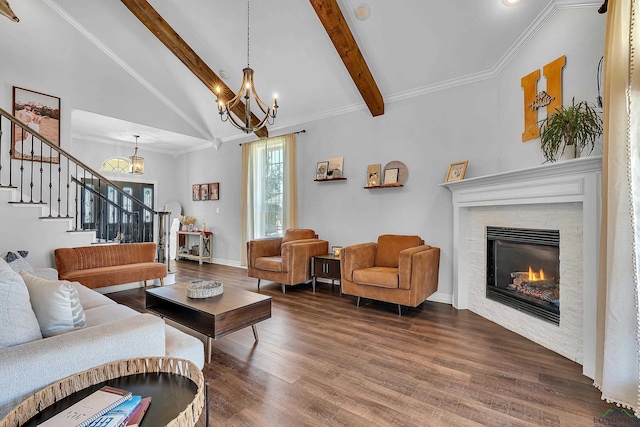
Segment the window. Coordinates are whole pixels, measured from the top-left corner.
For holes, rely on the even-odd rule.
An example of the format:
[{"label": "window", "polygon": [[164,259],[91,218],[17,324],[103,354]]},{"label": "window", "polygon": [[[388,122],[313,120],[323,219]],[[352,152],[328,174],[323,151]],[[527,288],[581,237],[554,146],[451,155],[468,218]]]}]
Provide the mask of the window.
[{"label": "window", "polygon": [[106,160],[102,163],[101,167],[101,171],[109,172],[122,173],[128,173],[130,163],[129,159],[120,157],[114,157]]},{"label": "window", "polygon": [[[242,206],[243,238],[244,242],[258,238],[282,236],[285,229],[297,227],[297,209],[295,159],[295,139],[294,134],[243,144],[243,176],[242,181],[243,189]],[[246,255],[243,250],[243,263]]]}]

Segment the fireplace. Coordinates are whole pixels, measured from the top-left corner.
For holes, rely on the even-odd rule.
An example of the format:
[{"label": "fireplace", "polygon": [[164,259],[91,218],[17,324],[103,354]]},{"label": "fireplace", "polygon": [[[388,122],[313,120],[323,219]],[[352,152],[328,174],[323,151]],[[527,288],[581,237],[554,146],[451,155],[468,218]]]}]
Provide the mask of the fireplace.
[{"label": "fireplace", "polygon": [[487,240],[487,268],[486,297],[521,311],[558,325],[560,320],[560,286],[559,230],[524,229],[487,226],[486,230]]}]

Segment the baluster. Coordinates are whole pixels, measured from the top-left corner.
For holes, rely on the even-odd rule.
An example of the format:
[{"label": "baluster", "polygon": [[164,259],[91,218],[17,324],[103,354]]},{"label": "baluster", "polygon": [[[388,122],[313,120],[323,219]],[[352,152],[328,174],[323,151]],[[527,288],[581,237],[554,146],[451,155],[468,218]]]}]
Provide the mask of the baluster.
[{"label": "baluster", "polygon": [[30,154],[31,152],[30,175],[30,203],[34,203],[33,196],[33,190],[34,184],[33,180],[34,166],[35,160],[34,153],[35,155],[34,148],[35,145],[34,140],[34,136],[35,135],[31,134],[31,149]]},{"label": "baluster", "polygon": [[[70,191],[70,167],[69,158],[67,157],[67,166],[66,181],[67,179],[66,187],[67,191],[66,198],[66,216],[68,219],[69,215]],[[60,159],[60,154],[59,157]]]},{"label": "baluster", "polygon": [[[43,142],[44,141],[40,140],[40,190],[40,198],[39,202],[43,204],[43,156],[44,158],[43,151]],[[51,207],[49,207],[49,217],[51,217]]]},{"label": "baluster", "polygon": [[[60,217],[61,207],[61,161],[59,157],[58,158],[58,190],[57,205],[58,217]],[[53,159],[51,156],[51,160],[53,163]]]},{"label": "baluster", "polygon": [[[23,194],[24,172],[24,137],[21,141],[20,165],[20,202],[22,203],[24,202],[23,198]],[[21,129],[21,136],[24,136],[24,130]]]},{"label": "baluster", "polygon": [[[52,185],[53,179],[52,177],[53,165],[51,162],[49,165],[49,172],[50,170],[49,177],[49,199],[50,211],[53,205],[52,190]],[[49,147],[50,157],[49,155],[50,159],[52,155],[52,149],[53,148]]]},{"label": "baluster", "polygon": [[[10,142],[9,145],[9,186],[12,187],[12,172],[13,166],[12,168],[13,162],[12,162],[14,147],[14,135],[12,131]],[[11,128],[14,129],[14,127]]]},{"label": "baluster", "polygon": [[[79,219],[79,204],[78,206],[79,199],[78,195],[79,189],[79,184],[76,179],[75,183],[75,211],[74,224],[75,222],[74,230],[78,231]],[[75,164],[75,176],[77,180],[78,178],[79,178],[78,171],[78,166],[79,165]]]}]

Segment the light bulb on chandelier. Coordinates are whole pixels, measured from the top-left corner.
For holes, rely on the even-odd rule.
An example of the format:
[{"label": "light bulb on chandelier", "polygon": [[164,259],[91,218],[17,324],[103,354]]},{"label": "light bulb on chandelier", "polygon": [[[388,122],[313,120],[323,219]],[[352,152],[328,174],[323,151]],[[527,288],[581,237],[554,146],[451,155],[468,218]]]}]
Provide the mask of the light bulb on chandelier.
[{"label": "light bulb on chandelier", "polygon": [[[256,131],[268,124],[273,124],[277,113],[278,106],[277,99],[277,95],[274,95],[274,101],[271,107],[261,100],[257,93],[253,79],[254,75],[254,70],[250,68],[249,61],[249,53],[250,27],[249,23],[250,11],[250,4],[249,0],[247,2],[247,67],[243,69],[243,78],[241,88],[239,92],[231,99],[225,102],[220,86],[216,87],[216,92],[218,109],[222,122],[228,121],[235,127],[247,133],[251,133]],[[265,116],[261,119],[258,119],[257,123],[252,123],[251,104],[252,97],[255,101],[255,103]],[[241,113],[237,119],[231,112],[238,106]]]}]

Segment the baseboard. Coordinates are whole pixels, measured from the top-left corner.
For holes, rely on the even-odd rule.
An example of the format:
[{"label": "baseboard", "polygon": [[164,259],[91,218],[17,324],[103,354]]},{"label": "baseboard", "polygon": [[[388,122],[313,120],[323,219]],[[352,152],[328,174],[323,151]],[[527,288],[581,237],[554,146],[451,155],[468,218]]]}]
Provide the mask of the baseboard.
[{"label": "baseboard", "polygon": [[[144,287],[144,282],[133,282],[131,283],[91,289],[99,293],[105,294],[122,291]],[[167,277],[164,278],[165,285],[175,284],[175,273],[169,273]],[[148,280],[147,282],[149,286],[153,285],[160,286],[160,280],[158,279]]]},{"label": "baseboard", "polygon": [[433,294],[426,300],[430,301],[448,304],[451,305],[453,300],[453,298],[452,294],[446,294],[439,292],[437,292]]},{"label": "baseboard", "polygon": [[225,259],[213,258],[213,263],[216,264],[228,266],[233,267],[241,268],[246,270],[248,266],[244,266],[240,265],[240,261],[227,260]]}]

